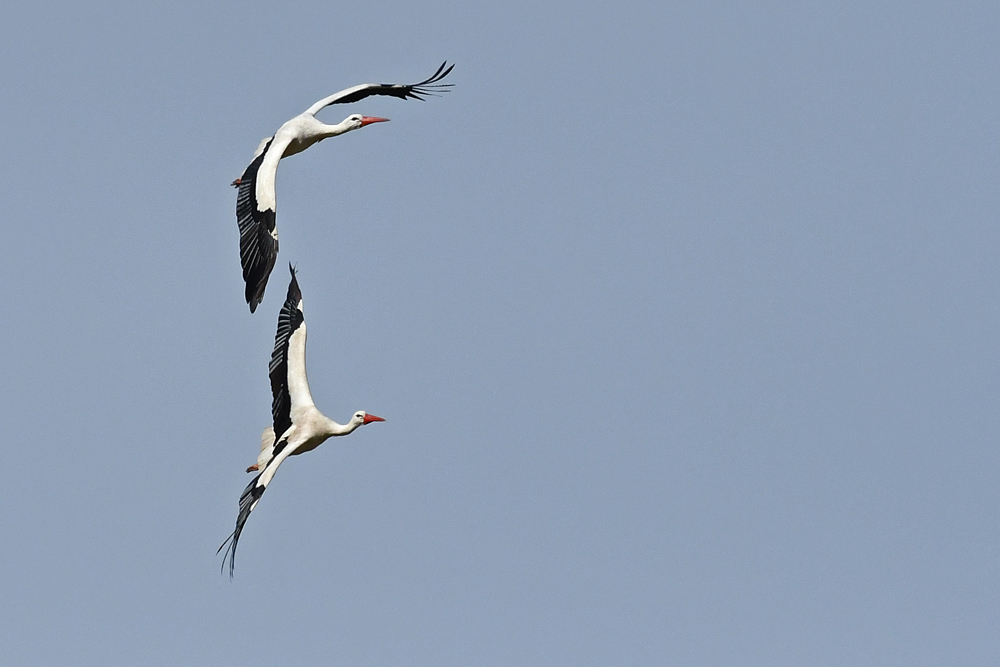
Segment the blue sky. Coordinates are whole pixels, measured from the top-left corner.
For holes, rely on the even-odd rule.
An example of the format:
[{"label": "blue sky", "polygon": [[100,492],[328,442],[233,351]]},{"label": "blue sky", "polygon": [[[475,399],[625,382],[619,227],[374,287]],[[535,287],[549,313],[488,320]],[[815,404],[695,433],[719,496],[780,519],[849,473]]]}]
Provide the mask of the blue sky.
[{"label": "blue sky", "polygon": [[[459,3],[109,4],[95,8],[53,1],[0,8],[5,261],[1,263],[0,423],[6,434],[0,520],[0,641],[9,664],[693,665],[996,664],[1000,586],[997,254],[999,8],[994,3]],[[265,300],[252,317],[243,302],[233,188],[261,138],[323,96],[357,83],[421,81],[445,59],[455,63],[452,93],[423,102],[376,98],[321,113],[331,124],[354,112],[393,119],[331,140],[281,163],[277,186],[281,254]],[[309,331],[309,378],[318,408],[340,422],[361,408],[388,419],[285,463],[246,526],[231,583],[215,551],[229,531],[271,407],[267,368],[289,260],[297,265]]]}]

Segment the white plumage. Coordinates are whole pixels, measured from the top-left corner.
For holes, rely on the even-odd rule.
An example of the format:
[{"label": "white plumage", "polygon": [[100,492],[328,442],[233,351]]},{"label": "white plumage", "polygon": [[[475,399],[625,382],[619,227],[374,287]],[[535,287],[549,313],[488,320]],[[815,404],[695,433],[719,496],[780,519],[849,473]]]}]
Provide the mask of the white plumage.
[{"label": "white plumage", "polygon": [[303,113],[284,123],[274,135],[262,141],[243,175],[232,184],[238,187],[236,214],[240,232],[240,246],[241,262],[245,284],[245,298],[252,313],[261,301],[278,252],[278,237],[275,221],[276,204],[275,181],[278,163],[283,158],[293,155],[326,138],[340,135],[373,123],[384,122],[389,119],[353,114],[336,125],[328,125],[316,119],[315,114],[328,105],[354,102],[373,95],[393,96],[402,99],[421,99],[425,96],[446,91],[451,84],[437,83],[451,72],[453,67],[443,63],[431,77],[417,84],[364,84],[348,88],[318,101]]},{"label": "white plumage", "polygon": [[279,467],[287,457],[313,450],[329,438],[349,434],[361,426],[385,419],[360,411],[356,412],[348,423],[342,425],[326,417],[315,407],[308,385],[305,363],[306,329],[302,307],[302,300],[294,269],[290,266],[291,278],[286,299],[279,315],[274,348],[269,366],[272,395],[272,411],[273,425],[264,430],[261,440],[261,450],[256,463],[246,471],[260,471],[240,496],[238,517],[234,531],[218,550],[228,546],[224,559],[228,557],[232,577],[238,540],[246,521]]}]

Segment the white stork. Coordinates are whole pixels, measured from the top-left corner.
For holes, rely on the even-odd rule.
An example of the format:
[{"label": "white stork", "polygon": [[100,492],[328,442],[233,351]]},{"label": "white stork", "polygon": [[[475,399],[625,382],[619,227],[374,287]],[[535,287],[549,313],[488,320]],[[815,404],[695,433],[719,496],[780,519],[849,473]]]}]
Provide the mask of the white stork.
[{"label": "white stork", "polygon": [[437,83],[453,70],[445,61],[430,78],[415,84],[364,84],[351,87],[318,101],[303,113],[284,123],[274,135],[263,140],[256,151],[254,158],[241,177],[231,184],[238,188],[236,212],[240,235],[240,249],[246,300],[252,313],[262,300],[268,278],[275,262],[278,251],[278,236],[275,224],[276,201],[275,178],[279,160],[303,151],[315,143],[374,123],[384,122],[390,119],[353,114],[337,125],[327,125],[314,117],[320,110],[332,104],[352,103],[373,95],[382,95],[423,100],[425,96],[446,91],[452,84]]},{"label": "white stork", "polygon": [[272,405],[273,427],[268,427],[262,434],[261,450],[256,463],[248,468],[246,472],[259,471],[243,492],[239,501],[239,511],[234,531],[220,547],[218,551],[229,545],[224,558],[229,557],[231,578],[233,574],[236,547],[244,525],[281,463],[289,456],[311,451],[331,437],[347,435],[364,425],[385,420],[377,416],[361,411],[356,412],[347,424],[341,425],[326,417],[315,407],[307,382],[305,362],[306,328],[303,315],[301,294],[294,270],[290,265],[291,278],[285,302],[279,314],[274,348],[269,366],[269,372],[273,398]]}]

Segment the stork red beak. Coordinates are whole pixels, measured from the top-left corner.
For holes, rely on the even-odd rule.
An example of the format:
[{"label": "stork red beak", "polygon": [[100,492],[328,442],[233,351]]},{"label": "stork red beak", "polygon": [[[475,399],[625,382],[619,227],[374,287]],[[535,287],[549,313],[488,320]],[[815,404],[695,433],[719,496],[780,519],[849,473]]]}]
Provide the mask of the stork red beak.
[{"label": "stork red beak", "polygon": [[387,118],[362,116],[361,123],[361,128],[369,124],[381,122],[388,122],[390,119]]},{"label": "stork red beak", "polygon": [[241,177],[236,179],[231,183],[231,186],[235,187],[239,187],[241,184]]},{"label": "stork red beak", "polygon": [[367,414],[364,418],[364,425],[372,422],[384,422],[385,419],[371,414]]}]

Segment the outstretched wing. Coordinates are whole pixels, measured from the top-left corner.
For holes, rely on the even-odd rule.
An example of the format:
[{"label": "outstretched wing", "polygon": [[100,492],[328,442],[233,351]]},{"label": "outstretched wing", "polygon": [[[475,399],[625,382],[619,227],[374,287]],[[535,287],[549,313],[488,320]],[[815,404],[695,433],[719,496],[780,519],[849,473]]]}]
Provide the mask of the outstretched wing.
[{"label": "outstretched wing", "polygon": [[433,95],[446,92],[453,84],[443,84],[437,83],[450,73],[454,66],[444,62],[432,76],[423,81],[413,84],[362,84],[348,88],[317,102],[305,112],[314,115],[326,106],[342,103],[352,103],[373,95],[393,96],[402,99],[414,99],[423,100],[425,96]]},{"label": "outstretched wing", "polygon": [[266,488],[265,484],[258,484],[262,474],[258,474],[248,485],[241,495],[239,503],[239,512],[234,531],[220,547],[217,552],[221,552],[223,548],[228,546],[221,566],[224,570],[227,557],[230,565],[230,577],[233,577],[236,547],[244,526],[251,512],[256,505]]},{"label": "outstretched wing", "polygon": [[271,142],[270,141],[248,166],[240,180],[237,198],[236,212],[240,235],[240,255],[244,281],[246,285],[245,298],[252,313],[262,300],[269,275],[274,265],[278,251],[278,240],[275,221],[274,192],[272,188],[269,207],[266,202],[262,208],[257,192],[257,185],[261,167],[267,155]]},{"label": "outstretched wing", "polygon": [[275,262],[279,246],[275,220],[276,208],[275,181],[277,166],[288,143],[288,138],[280,139],[276,144],[273,137],[261,144],[255,157],[239,180],[236,213],[240,234],[240,255],[245,285],[245,298],[252,313],[262,300],[268,279]]},{"label": "outstretched wing", "polygon": [[305,353],[306,329],[302,307],[302,298],[294,268],[289,264],[291,278],[285,302],[279,314],[274,347],[269,366],[269,373],[272,391],[272,407],[273,427],[276,438],[274,455],[279,454],[285,443],[284,437],[292,425],[293,411],[305,405],[313,405],[305,371]]}]

